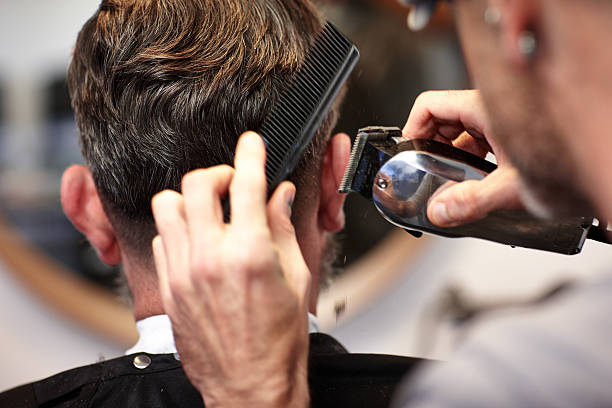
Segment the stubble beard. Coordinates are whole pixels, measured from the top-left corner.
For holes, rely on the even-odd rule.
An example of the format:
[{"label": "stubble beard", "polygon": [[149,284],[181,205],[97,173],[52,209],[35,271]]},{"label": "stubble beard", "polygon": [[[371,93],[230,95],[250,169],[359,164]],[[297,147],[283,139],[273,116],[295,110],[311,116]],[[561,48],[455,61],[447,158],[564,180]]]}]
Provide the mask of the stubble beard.
[{"label": "stubble beard", "polygon": [[[563,129],[559,127],[543,96],[549,93],[535,70],[509,69],[507,59],[499,54],[499,41],[494,40],[494,33],[490,27],[482,28],[482,15],[486,6],[484,1],[459,3],[456,8],[461,23],[459,28],[468,60],[472,62],[473,74],[479,86],[496,140],[519,172],[522,182],[522,198],[529,211],[540,217],[588,216],[595,214],[594,205],[588,197],[586,183],[579,179],[578,170],[570,150],[564,142]],[[490,38],[489,42],[482,38]]]},{"label": "stubble beard", "polygon": [[562,130],[558,129],[544,105],[538,101],[533,92],[523,92],[526,103],[500,109],[494,102],[489,107],[492,125],[500,144],[521,176],[523,203],[532,214],[544,218],[555,218],[569,216],[595,216],[594,206],[588,198],[584,183],[580,181],[574,160],[563,140]]},{"label": "stubble beard", "polygon": [[339,274],[338,268],[336,267],[336,263],[341,246],[338,234],[329,234],[326,238],[326,242],[322,254],[320,267],[319,290],[327,289],[330,285],[334,277]]}]

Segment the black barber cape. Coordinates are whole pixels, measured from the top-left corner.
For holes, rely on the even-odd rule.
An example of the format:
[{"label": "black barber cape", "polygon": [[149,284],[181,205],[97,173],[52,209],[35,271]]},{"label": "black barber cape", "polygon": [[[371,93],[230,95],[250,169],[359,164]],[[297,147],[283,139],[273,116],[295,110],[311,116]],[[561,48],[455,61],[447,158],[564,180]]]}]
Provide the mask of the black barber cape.
[{"label": "black barber cape", "polygon": [[[82,407],[139,408],[187,408],[204,406],[201,396],[188,380],[179,361],[171,354],[151,355],[138,353],[63,372],[43,380],[18,387],[0,394],[0,408],[78,408]],[[309,381],[312,407],[388,407],[395,387],[404,375],[415,368],[421,360],[404,357],[369,354],[350,354],[339,342],[325,334],[315,333],[310,335],[309,370]]]}]

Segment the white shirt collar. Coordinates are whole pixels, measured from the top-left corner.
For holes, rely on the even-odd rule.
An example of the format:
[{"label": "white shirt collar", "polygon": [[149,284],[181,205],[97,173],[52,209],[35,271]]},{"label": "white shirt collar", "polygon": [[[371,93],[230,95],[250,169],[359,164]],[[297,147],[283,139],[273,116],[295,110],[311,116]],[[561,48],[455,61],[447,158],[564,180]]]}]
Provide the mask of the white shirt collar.
[{"label": "white shirt collar", "polygon": [[[126,351],[126,355],[137,353],[160,354],[164,354],[177,353],[173,335],[171,322],[167,315],[155,315],[138,321],[136,324],[139,335],[139,340],[134,346]],[[309,313],[308,315],[309,321],[309,333],[316,333],[320,331],[317,317]]]}]

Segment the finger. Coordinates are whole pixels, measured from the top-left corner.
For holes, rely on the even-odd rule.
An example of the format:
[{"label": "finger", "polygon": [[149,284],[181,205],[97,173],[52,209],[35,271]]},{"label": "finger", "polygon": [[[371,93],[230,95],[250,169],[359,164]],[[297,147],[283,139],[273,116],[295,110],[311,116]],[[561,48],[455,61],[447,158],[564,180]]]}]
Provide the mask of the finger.
[{"label": "finger", "polygon": [[163,241],[161,236],[157,235],[152,242],[152,247],[156,271],[158,278],[158,283],[160,291],[161,296],[164,303],[171,299],[170,292],[168,277],[167,264],[167,259],[165,253]]},{"label": "finger", "polygon": [[[459,149],[464,150],[482,158],[486,157],[487,154],[492,151],[487,141],[482,136],[476,137],[467,131],[465,131],[454,140],[452,144]],[[472,133],[479,134],[473,131]]]},{"label": "finger", "polygon": [[418,138],[436,138],[449,143],[468,129],[478,130],[481,134],[486,135],[489,130],[485,112],[478,91],[469,90],[467,91],[433,91],[421,93],[415,102],[403,131],[403,136],[411,139]]},{"label": "finger", "polygon": [[170,190],[166,190],[155,195],[152,201],[152,208],[156,226],[163,243],[166,260],[168,279],[171,280],[184,281],[189,276],[183,276],[189,272],[189,259],[190,247],[187,227],[185,217],[185,212],[183,198],[179,193]]},{"label": "finger", "polygon": [[247,132],[241,136],[238,142],[235,158],[235,173],[230,186],[230,195],[232,224],[238,225],[242,228],[266,228],[266,202],[267,196],[265,172],[265,149],[262,138],[254,132]]},{"label": "finger", "polygon": [[449,188],[459,183],[450,179],[449,181],[447,181],[439,187],[436,190],[429,198],[428,201],[428,205],[430,204],[445,191]]},{"label": "finger", "polygon": [[206,169],[195,170],[184,176],[182,182],[182,189],[188,230],[192,248],[202,249],[206,248],[211,239],[215,241],[225,227],[221,199],[227,195],[228,189],[234,173],[234,169],[226,165],[222,165]]},{"label": "finger", "polygon": [[523,205],[520,198],[520,180],[514,168],[494,170],[490,175],[479,181],[473,180],[466,181],[452,185],[430,199],[427,215],[431,222],[441,227],[452,227],[475,221],[484,218],[490,211],[499,210],[522,209]]},{"label": "finger", "polygon": [[436,118],[432,118],[431,131],[433,135],[425,137],[445,143],[449,144],[465,131],[464,127],[462,123],[456,121],[442,120]]},{"label": "finger", "polygon": [[272,235],[272,239],[278,250],[282,270],[285,278],[289,285],[300,298],[303,302],[308,299],[310,286],[310,272],[305,262],[299,245],[296,236],[295,230],[291,220],[291,209],[295,195],[295,186],[289,182],[282,182],[272,195],[268,204],[267,209],[268,224]]}]

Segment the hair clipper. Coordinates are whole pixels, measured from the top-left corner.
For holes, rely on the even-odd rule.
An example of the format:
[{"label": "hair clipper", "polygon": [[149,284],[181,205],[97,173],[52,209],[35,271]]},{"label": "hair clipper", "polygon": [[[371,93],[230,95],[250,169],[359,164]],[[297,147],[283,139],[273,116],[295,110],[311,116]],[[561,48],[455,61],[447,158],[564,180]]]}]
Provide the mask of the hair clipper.
[{"label": "hair clipper", "polygon": [[605,230],[594,225],[593,217],[576,217],[559,220],[541,220],[523,211],[494,211],[484,219],[457,227],[441,228],[431,223],[427,216],[427,205],[430,198],[441,186],[450,181],[479,180],[496,169],[496,165],[451,145],[427,139],[405,139],[398,127],[368,127],[360,130],[354,143],[349,164],[340,188],[340,193],[356,192],[373,201],[378,210],[386,220],[418,236],[423,232],[448,237],[474,237],[518,247],[530,248],[565,254],[576,254],[580,252],[586,239],[590,238],[608,243]]}]

